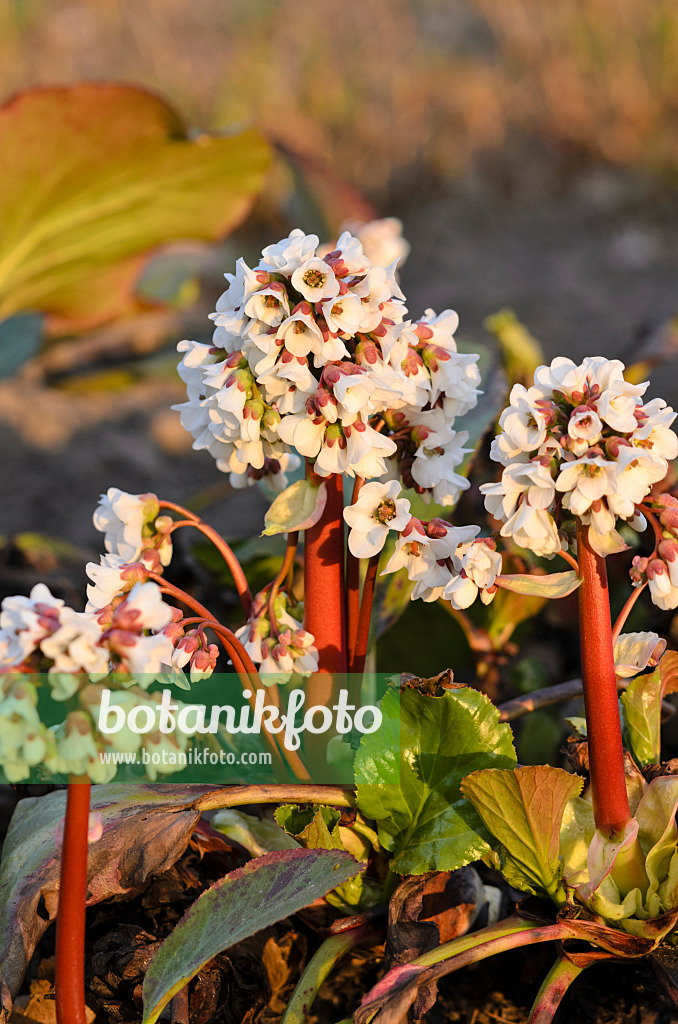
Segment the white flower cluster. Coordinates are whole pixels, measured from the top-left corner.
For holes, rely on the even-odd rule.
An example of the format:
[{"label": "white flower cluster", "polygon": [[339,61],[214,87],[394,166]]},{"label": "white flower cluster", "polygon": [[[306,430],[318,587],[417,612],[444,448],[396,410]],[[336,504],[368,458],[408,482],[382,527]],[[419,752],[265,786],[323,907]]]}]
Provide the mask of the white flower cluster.
[{"label": "white flower cluster", "polygon": [[[173,642],[163,631],[172,619],[173,609],[163,601],[158,585],[152,582],[137,582],[116,607],[102,612],[76,612],[51,594],[44,584],[36,584],[29,597],[5,597],[0,608],[0,760],[11,782],[27,777],[31,767],[44,762],[50,771],[88,774],[96,781],[105,781],[115,774],[115,766],[102,765],[98,751],[105,749],[102,739],[96,737],[92,720],[85,712],[71,711],[60,727],[49,732],[41,722],[37,710],[37,691],[30,679],[44,672],[54,701],[65,701],[86,691],[92,680],[102,680],[114,673],[117,684],[147,687],[163,670],[173,655]],[[88,744],[89,756],[83,761],[83,744]]]},{"label": "white flower cluster", "polygon": [[299,455],[312,461],[317,475],[346,474],[368,478],[403,475],[407,483],[442,503],[453,503],[468,482],[455,472],[465,453],[466,433],[454,433],[453,420],[477,404],[479,378],[475,356],[458,353],[453,335],[459,318],[448,310],[437,316],[430,309],[418,324],[405,319],[408,311],[395,277],[396,261],[385,268],[369,261],[359,240],[345,231],[334,250],[319,258],[317,237],[296,230],[280,242],[267,247],[254,270],[239,259],[235,274],[226,274],[230,286],[218,301],[212,344],[182,341],[179,374],[187,384],[188,401],[179,406],[183,424],[194,436],[194,448],[209,450],[235,486],[267,476],[276,487],[285,486],[285,472],[299,464]]},{"label": "white flower cluster", "polygon": [[654,553],[649,557],[635,556],[632,563],[631,578],[636,587],[647,583],[652,602],[663,610],[671,610],[678,607],[678,499],[663,493],[652,502],[653,510],[651,514],[656,516],[661,537],[657,535],[657,542]]},{"label": "white flower cluster", "polygon": [[[171,682],[189,689],[183,669],[189,666],[191,683],[212,673],[219,650],[198,629],[184,630],[180,610],[166,603],[158,583],[146,579],[147,569],[160,573],[171,557],[171,518],[160,515],[156,495],[131,495],[112,487],[94,512],[94,525],[105,534],[106,552],[99,565],[90,562],[86,570],[93,584],[88,587],[88,606],[84,612],[75,611],[53,595],[45,584],[37,584],[28,596],[5,597],[0,608],[0,761],[10,782],[26,779],[35,765],[44,764],[50,772],[89,776],[95,782],[107,782],[116,775],[116,765],[105,762],[100,755],[107,752],[125,753],[143,748],[150,753],[186,742],[185,733],[136,733],[127,728],[106,736],[98,733],[99,707],[104,686],[113,693],[113,701],[127,710],[142,704],[155,709],[161,695],[145,692],[154,681]],[[63,722],[49,730],[40,720],[36,682],[44,677],[53,700],[62,702],[75,698],[81,706],[68,712]],[[176,758],[146,765],[149,776],[177,770]]]},{"label": "white flower cluster", "polygon": [[502,560],[491,538],[476,538],[479,526],[455,527],[439,517],[425,523],[411,514],[409,499],[398,497],[401,489],[397,481],[382,483],[376,481],[363,485],[355,503],[344,510],[344,518],[350,528],[348,543],[350,552],[357,558],[374,557],[383,549],[390,531],[397,533],[395,549],[382,573],[384,575],[404,569],[408,578],[415,583],[411,597],[429,602],[442,598],[458,609],[469,607],[479,594],[483,603],[488,604],[496,592],[495,580],[501,572]]},{"label": "white flower cluster", "polygon": [[579,364],[561,356],[536,370],[534,385],[528,389],[517,383],[511,391],[509,406],[499,420],[501,431],[492,444],[492,458],[505,466],[500,482],[482,485],[487,510],[502,523],[501,535],[542,556],[551,557],[567,545],[567,531],[574,518],[589,526],[589,543],[602,556],[626,547],[616,528],[618,518],[643,530],[646,524],[635,508],[667,473],[668,462],[678,456],[678,439],[671,429],[676,413],[660,398],[643,405],[642,398],[648,384],[629,385],[623,378],[624,365],[619,361],[592,356]]},{"label": "white flower cluster", "polygon": [[313,646],[314,638],[288,611],[288,596],[283,592],[277,593],[273,603],[273,615],[270,606],[269,593],[265,590],[255,596],[248,621],[235,634],[240,641],[258,669],[263,685],[269,686],[279,683],[287,683],[293,675],[306,676],[318,670],[318,650]]}]

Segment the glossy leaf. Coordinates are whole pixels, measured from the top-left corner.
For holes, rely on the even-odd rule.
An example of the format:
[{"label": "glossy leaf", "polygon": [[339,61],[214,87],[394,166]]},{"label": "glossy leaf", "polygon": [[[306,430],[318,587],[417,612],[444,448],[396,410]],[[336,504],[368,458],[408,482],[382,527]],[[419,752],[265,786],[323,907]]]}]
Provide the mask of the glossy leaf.
[{"label": "glossy leaf", "polygon": [[[322,804],[300,809],[299,805],[283,805],[276,810],[275,817],[279,825],[306,849],[348,850],[358,861],[367,861],[370,844],[365,838],[350,829],[339,826],[340,812],[334,808]],[[326,894],[327,902],[350,915],[374,905],[380,899],[382,887],[372,879],[367,879],[361,872]]]},{"label": "glossy leaf", "polygon": [[159,245],[175,239],[217,239],[242,220],[260,188],[269,160],[269,148],[253,129],[234,135],[190,137],[178,114],[160,98],[134,86],[102,83],[82,83],[71,86],[39,88],[20,93],[0,108],[0,133],[4,141],[0,156],[0,318],[26,309],[50,313],[52,327],[77,330],[109,319],[134,306],[134,286],[148,254]]},{"label": "glossy leaf", "polygon": [[544,575],[530,574],[501,575],[496,578],[496,585],[519,594],[532,595],[552,599],[565,597],[574,592],[581,584],[581,580],[573,569],[565,572]]},{"label": "glossy leaf", "polygon": [[306,906],[355,874],[358,864],[348,853],[337,851],[296,849],[274,852],[253,860],[219,880],[196,900],[160,947],[148,965],[142,990],[144,1009],[143,1024],[153,1024],[174,995],[217,954]]},{"label": "glossy leaf", "polygon": [[660,741],[662,690],[661,677],[659,670],[649,675],[640,675],[631,680],[626,690],[620,697],[623,710],[625,740],[634,758],[641,768],[649,764],[657,764],[660,760]]},{"label": "glossy leaf", "polygon": [[472,805],[461,796],[460,786],[466,774],[488,767],[508,768],[516,764],[510,727],[498,723],[498,711],[481,692],[460,686],[437,697],[428,696],[412,688],[388,691],[382,700],[382,726],[377,732],[364,736],[356,756],[356,775],[359,810],[367,817],[377,821],[381,845],[392,854],[392,870],[400,874],[417,874],[432,870],[453,870],[482,856],[489,851],[489,835]]},{"label": "glossy leaf", "polygon": [[[150,874],[167,870],[183,853],[200,814],[199,802],[202,795],[214,793],[214,787],[181,785],[165,786],[116,784],[92,787],[91,810],[101,828],[101,836],[88,847],[88,905],[139,887]],[[59,888],[60,850],[57,833],[65,815],[66,791],[59,790],[42,797],[22,799],[14,812],[4,845],[0,881],[0,1016],[9,1017],[12,1000],[19,990],[27,965],[40,938],[56,914]],[[45,911],[38,913],[40,903]]]},{"label": "glossy leaf", "polygon": [[323,513],[327,498],[326,485],[314,486],[308,479],[302,479],[290,485],[277,496],[265,514],[265,527],[261,536],[271,536],[276,534],[294,532],[307,529],[317,523]]},{"label": "glossy leaf", "polygon": [[488,830],[500,844],[499,850],[502,872],[511,885],[529,892],[557,896],[562,869],[559,853],[559,834],[565,808],[569,801],[580,792],[584,780],[561,769],[540,765],[517,768],[512,771],[490,770],[473,773],[461,783],[461,792],[472,802]]},{"label": "glossy leaf", "polygon": [[334,808],[316,805],[312,807],[302,809],[296,805],[283,805],[275,811],[276,823],[290,836],[294,837],[305,849],[343,849],[343,844],[338,831],[340,813]]}]

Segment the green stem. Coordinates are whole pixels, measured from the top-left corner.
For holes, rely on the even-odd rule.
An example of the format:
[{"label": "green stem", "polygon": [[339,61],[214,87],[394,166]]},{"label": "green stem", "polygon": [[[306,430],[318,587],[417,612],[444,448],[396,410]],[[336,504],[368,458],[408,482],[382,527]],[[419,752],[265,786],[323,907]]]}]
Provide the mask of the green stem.
[{"label": "green stem", "polygon": [[565,994],[571,985],[585,968],[578,966],[565,957],[559,957],[547,975],[535,999],[531,1009],[527,1024],[550,1024]]},{"label": "green stem", "polygon": [[319,989],[339,960],[350,950],[364,941],[378,938],[380,931],[371,924],[366,924],[328,937],[321,945],[304,970],[285,1011],[280,1024],[303,1024],[307,1019]]}]

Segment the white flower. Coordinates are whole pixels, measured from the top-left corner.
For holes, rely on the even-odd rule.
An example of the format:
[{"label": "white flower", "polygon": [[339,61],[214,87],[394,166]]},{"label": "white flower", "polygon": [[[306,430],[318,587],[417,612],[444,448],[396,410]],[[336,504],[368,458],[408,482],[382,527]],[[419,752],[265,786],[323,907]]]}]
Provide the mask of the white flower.
[{"label": "white flower", "polygon": [[[152,535],[151,525],[159,515],[158,498],[152,494],[133,495],[112,486],[101,498],[93,517],[95,527],[105,534],[104,544],[107,552],[118,554],[129,562],[136,561]],[[168,558],[166,550],[162,556],[163,564],[168,564],[171,557],[171,547]]]},{"label": "white flower", "polygon": [[378,482],[367,483],[362,488],[355,503],[344,509],[344,518],[350,529],[348,539],[349,550],[356,558],[369,558],[381,551],[386,541],[389,530],[402,531],[410,518],[410,501],[405,498],[398,498],[401,489],[399,483],[395,480],[385,484]]},{"label": "white flower", "polygon": [[431,489],[433,500],[440,504],[454,504],[458,498],[461,491],[469,487],[469,481],[455,472],[469,450],[462,447],[468,439],[468,433],[464,431],[455,433],[453,430],[450,437],[443,444],[435,445],[436,438],[427,438],[417,449],[411,471],[412,477],[417,484],[426,489]]},{"label": "white flower", "polygon": [[19,665],[37,649],[41,641],[58,627],[60,611],[64,606],[63,600],[54,598],[46,585],[40,583],[33,587],[28,598],[24,596],[11,596],[3,599],[0,612],[0,666]]},{"label": "white flower", "polygon": [[92,678],[103,677],[108,673],[110,661],[109,652],[100,643],[102,636],[102,628],[95,616],[84,612],[78,612],[66,607],[61,611],[59,619],[59,628],[41,642],[41,650],[53,663],[48,674],[53,700],[66,700],[76,692],[80,684],[77,674],[86,674]]},{"label": "white flower", "polygon": [[566,492],[565,506],[576,515],[580,516],[589,510],[592,503],[615,491],[615,481],[618,471],[616,463],[595,456],[582,458],[562,465],[556,483],[556,489],[561,492]]},{"label": "white flower", "polygon": [[306,235],[299,229],[294,229],[288,237],[277,243],[267,246],[262,253],[262,259],[259,266],[280,274],[291,274],[313,255],[319,243],[317,235]]},{"label": "white flower", "polygon": [[595,444],[602,434],[603,424],[594,407],[583,405],[575,408],[570,417],[568,424],[568,435],[575,441],[581,440],[586,442],[585,451],[589,444]]},{"label": "white flower", "polygon": [[347,232],[359,239],[366,255],[372,263],[385,267],[397,261],[400,267],[405,261],[410,250],[410,245],[402,235],[403,226],[401,221],[393,216],[366,222],[354,221],[348,221],[343,226]]},{"label": "white flower", "polygon": [[464,609],[473,604],[480,592],[482,602],[488,605],[496,593],[495,581],[502,569],[502,559],[493,542],[487,538],[460,545],[453,558],[453,564],[456,571],[443,590],[442,597],[450,602],[455,609]]},{"label": "white flower", "polygon": [[59,773],[82,776],[87,774],[94,783],[102,783],[110,781],[116,775],[116,764],[106,764],[101,756],[104,746],[95,738],[90,717],[83,711],[72,711],[67,716],[64,722],[53,730],[54,737],[56,741],[56,752],[47,762],[50,770]]},{"label": "white flower", "polygon": [[562,547],[555,522],[547,511],[533,507],[525,500],[503,526],[500,532],[502,537],[512,537],[516,544],[531,550],[541,556],[551,556],[558,553]]},{"label": "white flower", "polygon": [[332,299],[339,294],[339,284],[331,267],[321,259],[315,257],[306,261],[291,274],[291,285],[309,302],[318,303],[324,300]]},{"label": "white flower", "polygon": [[[414,517],[410,517],[409,521],[398,538],[394,552],[381,575],[389,574],[405,568],[409,579],[415,581],[428,580],[432,573],[437,574],[438,564],[425,529],[422,523]],[[433,583],[435,587],[442,583]]]},{"label": "white flower", "polygon": [[515,384],[512,389],[509,400],[510,404],[501,415],[499,425],[510,442],[518,451],[533,452],[542,444],[546,437],[546,419],[544,414],[536,404],[536,400],[539,396],[534,389],[527,390],[522,384]]}]

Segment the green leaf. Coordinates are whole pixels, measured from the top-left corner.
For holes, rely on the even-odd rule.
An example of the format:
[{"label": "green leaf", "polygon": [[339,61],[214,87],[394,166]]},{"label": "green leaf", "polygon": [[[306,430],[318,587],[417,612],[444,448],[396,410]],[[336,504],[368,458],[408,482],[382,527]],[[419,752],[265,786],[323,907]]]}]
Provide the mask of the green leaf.
[{"label": "green leaf", "polygon": [[620,697],[623,710],[625,738],[634,759],[641,768],[649,764],[657,764],[660,760],[660,746],[662,683],[660,671],[656,671],[649,675],[640,675],[631,680],[626,690]]},{"label": "green leaf", "polygon": [[497,577],[496,582],[498,586],[516,593],[553,599],[565,597],[574,592],[580,586],[582,581],[573,569],[565,572],[544,575],[530,574],[501,575]]},{"label": "green leaf", "polygon": [[148,255],[161,244],[178,239],[217,239],[241,222],[261,187],[269,159],[269,147],[254,130],[216,137],[203,134],[190,138],[178,114],[160,98],[134,86],[103,83],[82,83],[71,86],[39,88],[21,93],[0,108],[0,222],[4,226],[0,243],[0,318],[26,309],[50,313],[52,327],[61,331],[94,326],[135,307],[134,286]]},{"label": "green leaf", "polygon": [[197,899],[161,945],[148,965],[142,989],[144,1010],[143,1024],[153,1024],[174,995],[216,955],[248,937],[305,907],[356,873],[357,863],[347,852],[297,849],[274,852],[253,860],[219,880]]},{"label": "green leaf", "polygon": [[[279,826],[292,836],[306,849],[345,850],[344,836],[351,845],[350,853],[359,861],[367,861],[366,848],[369,844],[360,836],[345,828],[339,829],[340,812],[334,808],[323,805],[315,805],[309,808],[301,808],[297,805],[283,805],[274,812]],[[364,910],[378,902],[382,886],[359,873],[326,894],[327,902],[348,914],[356,914],[356,908]]]},{"label": "green leaf", "polygon": [[43,318],[40,314],[32,313],[19,314],[0,321],[0,378],[10,376],[19,369],[21,365],[38,352],[41,343]]},{"label": "green leaf", "polygon": [[299,844],[278,825],[274,822],[256,817],[234,809],[223,809],[214,815],[210,823],[213,828],[241,845],[255,858],[276,850],[297,849]]},{"label": "green leaf", "polygon": [[265,528],[260,536],[267,536],[304,530],[315,524],[321,517],[326,503],[327,495],[326,485],[314,486],[308,479],[302,479],[290,485],[277,496],[265,514]]},{"label": "green leaf", "polygon": [[399,874],[418,874],[432,870],[454,870],[489,852],[489,836],[473,806],[460,795],[461,782],[470,772],[489,767],[512,767],[516,760],[509,726],[499,724],[497,710],[483,693],[466,687],[455,688],[436,698],[410,688],[387,691],[382,702],[382,725],[377,732],[364,736],[356,756],[356,775],[359,809],[364,816],[377,822],[381,845],[394,856],[390,867]]},{"label": "green leaf", "polygon": [[532,893],[544,893],[560,902],[562,866],[559,854],[559,835],[565,807],[572,798],[578,795],[583,785],[583,780],[558,768],[539,765],[517,768],[512,771],[492,769],[473,773],[462,782],[461,791],[472,802],[487,828],[500,844],[501,869],[509,884]]},{"label": "green leaf", "polygon": [[276,823],[289,835],[294,837],[305,849],[344,849],[338,830],[340,814],[336,809],[322,805],[302,809],[297,805],[283,805],[275,810]]}]

